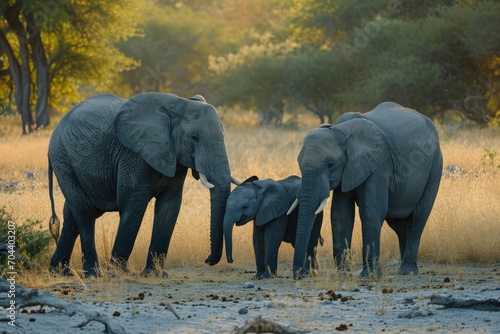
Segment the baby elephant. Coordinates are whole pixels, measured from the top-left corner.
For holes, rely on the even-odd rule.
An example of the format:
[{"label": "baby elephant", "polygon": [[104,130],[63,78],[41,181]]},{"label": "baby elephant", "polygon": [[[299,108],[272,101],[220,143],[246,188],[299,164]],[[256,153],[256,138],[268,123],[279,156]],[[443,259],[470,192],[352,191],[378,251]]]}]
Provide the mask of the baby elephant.
[{"label": "baby elephant", "polygon": [[[297,229],[298,206],[287,216],[287,211],[295,200],[302,179],[297,176],[290,176],[283,180],[275,181],[271,179],[259,180],[256,176],[252,176],[232,191],[228,198],[223,226],[226,245],[227,262],[232,263],[232,230],[235,222],[239,227],[254,219],[253,243],[257,269],[256,277],[268,278],[276,275],[278,250],[282,241],[290,243],[294,246]],[[322,246],[323,242],[320,233],[323,217],[323,212],[319,212],[316,216],[307,250],[305,266],[302,274],[307,275],[312,262],[312,270],[320,269],[316,254],[316,249],[319,239]]]}]

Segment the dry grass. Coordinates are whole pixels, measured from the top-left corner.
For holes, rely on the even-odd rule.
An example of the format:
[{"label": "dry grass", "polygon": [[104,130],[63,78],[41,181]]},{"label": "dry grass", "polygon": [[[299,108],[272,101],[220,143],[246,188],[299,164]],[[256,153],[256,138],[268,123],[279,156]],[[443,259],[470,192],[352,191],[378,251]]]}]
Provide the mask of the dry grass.
[{"label": "dry grass", "polygon": [[[500,168],[495,171],[482,163],[485,148],[500,152],[500,134],[498,130],[469,130],[441,135],[445,166],[453,164],[470,171],[468,175],[449,178],[443,178],[437,200],[422,238],[419,257],[420,261],[455,264],[461,262],[491,263],[500,261]],[[11,207],[18,222],[29,218],[43,220],[47,228],[50,214],[46,168],[47,164],[46,156],[51,130],[43,130],[29,136],[12,134],[0,137],[0,183],[17,180],[19,185],[10,192],[0,192],[0,205]],[[221,271],[230,275],[232,268],[254,270],[251,224],[235,228],[233,234],[235,264],[226,264],[225,255],[215,271],[202,264],[209,253],[209,192],[189,176],[185,187],[182,207],[167,258],[167,270],[171,273],[182,267],[196,267],[219,275]],[[232,172],[241,181],[255,174],[261,179],[268,178],[280,179],[293,174],[301,175],[296,160],[304,136],[313,126],[302,126],[295,130],[288,130],[280,128],[252,128],[255,124],[251,123],[250,129],[235,128],[227,125],[236,121],[225,115],[224,120],[226,127],[226,144]],[[336,281],[349,285],[357,284],[352,278],[335,273],[333,267],[329,205],[326,205],[322,234],[326,244],[318,250],[323,269],[329,274],[321,274],[318,283],[331,286],[332,271]],[[96,226],[96,242],[101,263],[105,264],[109,259],[118,225],[118,213],[109,213],[98,219]],[[129,264],[133,274],[138,273],[145,264],[152,229],[154,201],[152,201],[145,215]],[[394,232],[384,225],[382,233],[381,260],[382,265],[399,257],[397,238]],[[280,251],[280,273],[288,276],[294,249],[288,244],[283,244]],[[352,256],[358,266],[361,261],[361,230],[359,219],[355,223]],[[72,266],[76,269],[81,269],[81,254],[78,240],[72,260]],[[56,210],[61,219],[64,199],[60,191],[55,191]],[[36,179],[27,179],[27,171],[35,173]],[[26,280],[34,279],[36,275],[25,273]],[[388,273],[392,268],[383,268]]]}]

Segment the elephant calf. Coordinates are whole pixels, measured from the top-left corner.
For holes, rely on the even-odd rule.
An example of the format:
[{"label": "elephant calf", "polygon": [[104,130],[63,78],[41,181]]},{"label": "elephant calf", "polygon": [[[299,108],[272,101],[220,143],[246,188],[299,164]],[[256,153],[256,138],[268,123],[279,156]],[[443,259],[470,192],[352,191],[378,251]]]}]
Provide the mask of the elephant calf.
[{"label": "elephant calf", "polygon": [[[228,262],[232,264],[232,230],[235,222],[239,227],[254,219],[253,243],[257,269],[256,277],[268,278],[276,275],[278,250],[282,241],[290,243],[294,246],[297,229],[298,207],[287,216],[287,210],[293,202],[300,186],[301,178],[297,176],[291,176],[283,180],[275,181],[271,179],[259,180],[256,176],[252,176],[232,191],[227,202],[224,221],[224,232],[226,244],[226,253]],[[316,249],[319,239],[321,244],[323,243],[320,233],[323,217],[322,211],[316,215],[314,222],[305,260],[305,268],[301,274],[307,275],[312,262],[312,270],[320,269],[316,254]]]}]

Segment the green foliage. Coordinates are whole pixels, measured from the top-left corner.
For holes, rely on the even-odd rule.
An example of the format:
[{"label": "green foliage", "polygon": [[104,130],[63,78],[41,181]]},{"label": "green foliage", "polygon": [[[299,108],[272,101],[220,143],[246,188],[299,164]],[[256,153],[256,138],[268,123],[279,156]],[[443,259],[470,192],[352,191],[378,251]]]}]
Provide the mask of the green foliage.
[{"label": "green foliage", "polygon": [[[15,249],[19,254],[21,256],[29,261],[46,261],[50,258],[49,250],[49,246],[53,240],[48,231],[42,228],[42,222],[39,220],[33,221],[29,219],[21,224],[16,222],[15,227]],[[6,207],[4,206],[0,208],[0,243],[7,242],[9,232],[9,221],[14,221],[12,217],[12,213],[8,211]],[[5,268],[7,265],[7,256],[3,252],[0,258],[0,268]],[[17,267],[26,266],[23,262],[16,258],[15,262]]]},{"label": "green foliage", "polygon": [[132,95],[147,91],[154,91],[175,92],[181,95],[204,93],[203,89],[206,84],[206,79],[209,55],[217,52],[217,46],[223,44],[221,38],[224,34],[224,26],[221,22],[213,21],[207,13],[199,11],[194,11],[190,6],[181,6],[180,8],[170,7],[153,7],[143,12],[144,22],[142,36],[136,36],[117,44],[125,55],[138,61],[141,65],[136,68],[122,72],[118,84],[123,94]]},{"label": "green foliage", "polygon": [[[0,27],[5,33],[8,41],[15,53],[19,55],[19,42],[14,32],[4,19],[5,11],[12,4],[20,7],[20,20],[26,25],[25,30],[28,38],[32,38],[33,31],[39,29],[49,71],[49,103],[52,107],[65,111],[84,98],[79,89],[82,84],[90,85],[99,91],[108,91],[111,82],[120,72],[133,68],[138,63],[126,56],[116,47],[116,43],[137,34],[141,0],[92,0],[88,1],[66,0],[18,0],[3,2],[0,6]],[[0,103],[9,106],[12,102],[13,85],[10,76],[0,76]],[[35,69],[36,63],[30,60],[31,81],[34,88],[30,98],[31,107],[35,104],[37,87]],[[0,48],[0,56],[7,68],[8,64],[7,58]],[[33,27],[28,26],[27,21],[32,22]]]},{"label": "green foliage", "polygon": [[482,160],[484,166],[487,166],[493,169],[493,171],[496,171],[496,167],[500,168],[500,165],[496,166],[495,159],[500,156],[500,153],[496,151],[489,151],[491,150],[485,148]]},{"label": "green foliage", "polygon": [[[219,92],[230,104],[236,101],[241,105],[247,100],[249,106],[272,107],[272,100],[266,96],[270,89],[274,95],[273,100],[297,101],[323,121],[327,119],[332,123],[340,113],[347,111],[367,111],[384,101],[393,101],[431,116],[453,109],[461,113],[463,117],[478,123],[495,125],[496,116],[500,109],[500,42],[493,32],[499,30],[500,3],[490,0],[477,1],[443,0],[436,1],[382,0],[371,1],[355,0],[296,0],[288,12],[289,24],[288,36],[281,35],[270,45],[252,43],[233,54],[227,54],[218,64],[231,63],[231,71],[214,71],[219,85]],[[297,44],[293,51],[276,55],[268,51],[284,42]]]}]

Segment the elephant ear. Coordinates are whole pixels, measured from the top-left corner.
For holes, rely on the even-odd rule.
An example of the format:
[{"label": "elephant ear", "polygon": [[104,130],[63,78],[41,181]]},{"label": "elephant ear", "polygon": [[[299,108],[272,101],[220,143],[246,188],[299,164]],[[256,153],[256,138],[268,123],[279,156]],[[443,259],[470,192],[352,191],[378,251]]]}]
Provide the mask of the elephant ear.
[{"label": "elephant ear", "polygon": [[337,123],[338,124],[340,124],[350,120],[363,118],[363,116],[361,113],[355,112],[347,112],[349,113],[344,113],[339,119]]},{"label": "elephant ear", "polygon": [[242,184],[251,182],[256,181],[257,181],[260,179],[256,176],[251,176],[251,177],[242,182]]},{"label": "elephant ear", "polygon": [[118,139],[122,144],[140,155],[153,168],[164,175],[171,177],[175,175],[177,161],[174,150],[171,136],[174,118],[178,117],[181,110],[183,110],[186,100],[173,95],[157,93],[142,93],[131,98],[121,106],[114,120],[114,127],[115,133]]},{"label": "elephant ear", "polygon": [[360,185],[375,171],[385,163],[389,159],[390,146],[386,136],[379,127],[367,119],[354,117],[354,118],[338,124],[334,126],[348,138],[345,145],[346,159],[346,164],[344,168],[342,179],[342,192],[349,192]]},{"label": "elephant ear", "polygon": [[255,226],[261,226],[269,222],[274,219],[285,215],[290,205],[290,198],[285,186],[271,179],[267,179],[259,182],[254,182],[254,184],[257,188],[258,201],[260,205],[256,215],[255,222]]}]

